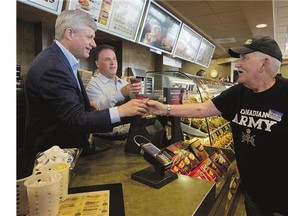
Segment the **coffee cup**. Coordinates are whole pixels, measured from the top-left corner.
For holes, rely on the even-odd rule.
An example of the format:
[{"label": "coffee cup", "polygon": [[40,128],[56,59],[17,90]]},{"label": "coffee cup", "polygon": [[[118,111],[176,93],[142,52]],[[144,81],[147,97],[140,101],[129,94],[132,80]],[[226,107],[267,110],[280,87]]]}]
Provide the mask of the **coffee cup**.
[{"label": "coffee cup", "polygon": [[139,94],[135,95],[136,100],[137,99],[144,100],[146,100],[150,98],[146,95],[140,94]]},{"label": "coffee cup", "polygon": [[130,83],[132,84],[136,83],[140,83],[141,81],[141,79],[139,78],[130,78]]}]

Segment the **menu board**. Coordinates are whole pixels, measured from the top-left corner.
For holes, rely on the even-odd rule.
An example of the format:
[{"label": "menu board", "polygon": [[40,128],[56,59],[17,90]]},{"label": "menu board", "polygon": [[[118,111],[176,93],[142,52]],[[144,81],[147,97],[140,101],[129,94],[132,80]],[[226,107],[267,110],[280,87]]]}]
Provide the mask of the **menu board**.
[{"label": "menu board", "polygon": [[202,40],[202,36],[200,35],[185,24],[183,24],[174,50],[173,55],[183,59],[191,62],[195,62],[200,45]]},{"label": "menu board", "polygon": [[86,12],[90,14],[97,22],[97,27],[101,30],[128,40],[135,42],[145,7],[146,0],[74,0],[70,2],[69,9],[78,9]]},{"label": "menu board", "polygon": [[204,38],[203,38],[199,49],[195,63],[199,64],[200,65],[207,67],[209,67],[210,62],[214,52],[215,48],[215,46],[207,40]]},{"label": "menu board", "polygon": [[118,0],[114,1],[114,9],[111,15],[111,18],[108,30],[113,34],[114,34],[128,40],[135,41],[136,39],[137,34],[141,21],[141,20],[145,6],[146,0]]},{"label": "menu board", "polygon": [[63,0],[48,1],[42,0],[43,1],[35,0],[19,0],[17,1],[22,2],[29,5],[40,9],[57,15],[62,11],[63,1]]},{"label": "menu board", "polygon": [[157,49],[166,53],[171,54],[176,42],[180,29],[181,25],[181,21],[155,2],[154,1],[150,1],[146,12],[140,35],[138,39],[138,43],[152,48]]},{"label": "menu board", "polygon": [[110,20],[113,7],[113,4],[115,0],[70,0],[68,9],[72,9],[72,10],[76,9],[89,13],[97,22],[97,27],[100,29],[108,29],[109,23]]}]

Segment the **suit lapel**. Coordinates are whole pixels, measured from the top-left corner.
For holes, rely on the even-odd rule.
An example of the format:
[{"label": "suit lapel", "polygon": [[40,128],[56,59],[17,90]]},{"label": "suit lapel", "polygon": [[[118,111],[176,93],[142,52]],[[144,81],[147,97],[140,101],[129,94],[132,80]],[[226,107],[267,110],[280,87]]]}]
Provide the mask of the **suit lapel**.
[{"label": "suit lapel", "polygon": [[[84,85],[81,78],[79,74],[79,72],[77,69],[77,76],[81,90],[81,92],[84,102],[85,110],[87,111],[91,111],[91,108],[88,96],[87,95]],[[73,73],[73,71],[67,59],[64,54],[61,50],[59,46],[55,43],[57,42],[53,42],[52,46],[51,44],[51,50],[52,48],[63,61],[67,66],[71,72],[71,76],[73,76],[77,85],[77,81]]]},{"label": "suit lapel", "polygon": [[80,85],[81,91],[82,96],[83,96],[85,108],[86,111],[91,111],[91,109],[90,102],[88,97],[83,83],[81,78],[79,74],[79,71],[77,71],[77,77]]}]

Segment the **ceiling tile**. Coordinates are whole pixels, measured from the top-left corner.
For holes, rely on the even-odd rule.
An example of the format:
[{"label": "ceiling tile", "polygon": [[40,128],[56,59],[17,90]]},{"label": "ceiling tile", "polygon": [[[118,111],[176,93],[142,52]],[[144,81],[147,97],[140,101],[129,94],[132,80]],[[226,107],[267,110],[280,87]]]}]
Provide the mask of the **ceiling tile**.
[{"label": "ceiling tile", "polygon": [[238,11],[240,7],[240,6],[239,2],[235,1],[208,1],[207,3],[211,8],[214,12],[214,13],[218,13],[230,11],[232,12],[234,11]]}]

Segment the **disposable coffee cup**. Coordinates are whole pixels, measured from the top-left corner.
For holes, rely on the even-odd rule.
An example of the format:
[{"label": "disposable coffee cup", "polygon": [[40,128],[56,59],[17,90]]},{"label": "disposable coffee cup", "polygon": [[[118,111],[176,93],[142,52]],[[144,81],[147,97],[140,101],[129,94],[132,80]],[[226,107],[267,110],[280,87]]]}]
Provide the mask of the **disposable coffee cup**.
[{"label": "disposable coffee cup", "polygon": [[131,84],[136,83],[140,83],[141,81],[141,79],[137,78],[130,78],[130,80]]},{"label": "disposable coffee cup", "polygon": [[28,201],[29,211],[29,216],[58,216],[60,197],[60,183],[62,176],[58,173],[40,173],[42,174],[32,176],[25,181],[24,184],[27,188]]},{"label": "disposable coffee cup", "polygon": [[135,95],[135,97],[136,99],[145,100],[150,98],[146,95],[140,94],[139,94]]},{"label": "disposable coffee cup", "polygon": [[[130,83],[132,84],[137,83],[141,83],[142,85],[142,80],[139,78],[130,78]],[[139,94],[141,92],[134,92],[135,95]]]},{"label": "disposable coffee cup", "polygon": [[60,202],[66,200],[68,194],[69,178],[69,171],[70,165],[69,163],[61,162],[56,162],[54,163],[48,164],[39,169],[41,173],[59,173],[62,177],[62,178],[60,182]]}]

